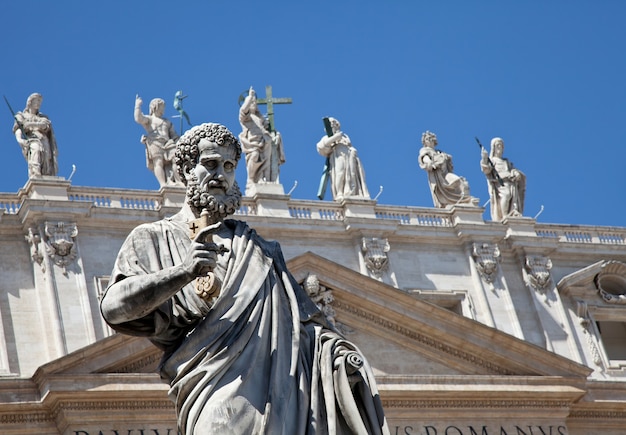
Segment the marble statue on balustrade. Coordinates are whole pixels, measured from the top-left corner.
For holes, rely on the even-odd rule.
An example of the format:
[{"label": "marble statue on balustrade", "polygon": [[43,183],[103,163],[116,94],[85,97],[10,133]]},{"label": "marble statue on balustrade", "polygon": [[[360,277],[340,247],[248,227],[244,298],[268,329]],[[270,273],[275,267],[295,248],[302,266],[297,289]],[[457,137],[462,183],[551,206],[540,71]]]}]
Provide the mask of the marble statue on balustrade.
[{"label": "marble statue on balustrade", "polygon": [[491,148],[488,156],[486,149],[482,148],[481,169],[487,178],[489,195],[490,195],[490,207],[491,217],[493,221],[500,221],[509,216],[522,216],[523,212],[526,186],[526,178],[524,174],[513,166],[512,162],[503,157],[504,143],[501,138],[497,137],[491,140]]},{"label": "marble statue on balustrade", "polygon": [[279,168],[285,161],[282,138],[279,132],[271,131],[268,118],[261,113],[258,107],[256,93],[251,86],[239,110],[239,121],[242,128],[239,138],[245,156],[247,171],[246,195],[251,195],[253,185],[261,183],[279,183]]},{"label": "marble statue on balustrade", "polygon": [[365,173],[355,147],[351,143],[349,136],[342,132],[340,123],[336,118],[329,117],[331,131],[327,131],[327,135],[321,138],[317,145],[317,150],[322,156],[327,157],[328,168],[332,195],[335,201],[340,201],[345,198],[353,198],[370,199],[369,193],[365,180]]},{"label": "marble statue on balustrade", "polygon": [[101,300],[101,311],[108,324],[118,332],[146,337],[164,352],[159,367],[161,378],[170,384],[170,396],[175,403],[180,434],[329,434],[389,434],[371,367],[355,345],[344,339],[289,272],[278,242],[264,240],[244,222],[228,219],[240,206],[241,193],[235,180],[235,173],[242,151],[238,140],[225,126],[207,123],[189,129],[177,143],[176,158],[181,178],[187,186],[187,201],[176,215],[157,222],[143,224],[132,231],[121,248],[114,265],[110,283]]},{"label": "marble statue on balustrade", "polygon": [[440,208],[461,204],[478,206],[478,198],[470,196],[470,189],[469,184],[465,178],[454,173],[452,156],[435,148],[438,144],[436,135],[429,131],[425,131],[422,136],[422,142],[423,146],[420,150],[418,158],[419,167],[427,171],[429,184],[433,200],[434,206]]},{"label": "marble statue on balustrade", "polygon": [[27,99],[26,106],[24,110],[15,114],[15,121],[13,129],[16,139],[21,148],[28,165],[28,170],[29,178],[34,178],[44,176],[56,176],[58,171],[57,158],[57,145],[51,121],[48,117],[39,111],[40,109],[43,97],[38,93],[33,93]]},{"label": "marble statue on balustrade", "polygon": [[164,117],[165,103],[163,99],[159,98],[152,99],[149,106],[149,115],[143,114],[141,108],[143,101],[138,94],[135,101],[134,116],[135,121],[144,127],[146,134],[141,136],[141,142],[146,146],[146,163],[148,168],[153,172],[161,187],[168,185],[182,185],[175,162],[174,157],[176,142],[179,137],[171,121]]}]

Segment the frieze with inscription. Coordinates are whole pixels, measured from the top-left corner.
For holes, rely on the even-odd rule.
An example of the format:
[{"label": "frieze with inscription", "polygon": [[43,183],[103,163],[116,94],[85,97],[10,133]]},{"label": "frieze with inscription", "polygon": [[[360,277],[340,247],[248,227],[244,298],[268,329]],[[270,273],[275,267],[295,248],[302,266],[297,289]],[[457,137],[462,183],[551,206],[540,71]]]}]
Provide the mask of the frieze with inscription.
[{"label": "frieze with inscription", "polygon": [[413,424],[391,425],[390,430],[392,435],[568,435],[567,427],[563,425],[532,425],[526,424],[499,426],[491,425],[475,424],[459,425],[461,424],[451,425],[442,424],[440,425],[425,425],[417,424]]}]

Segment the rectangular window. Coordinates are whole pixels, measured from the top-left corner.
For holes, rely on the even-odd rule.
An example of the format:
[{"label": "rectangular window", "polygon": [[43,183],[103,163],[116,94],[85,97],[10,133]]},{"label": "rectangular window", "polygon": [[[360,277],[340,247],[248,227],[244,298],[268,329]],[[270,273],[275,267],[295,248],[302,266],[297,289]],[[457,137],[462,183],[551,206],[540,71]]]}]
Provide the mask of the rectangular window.
[{"label": "rectangular window", "polygon": [[598,321],[597,326],[600,333],[603,345],[608,358],[613,361],[616,360],[626,360],[626,322],[610,321]]}]

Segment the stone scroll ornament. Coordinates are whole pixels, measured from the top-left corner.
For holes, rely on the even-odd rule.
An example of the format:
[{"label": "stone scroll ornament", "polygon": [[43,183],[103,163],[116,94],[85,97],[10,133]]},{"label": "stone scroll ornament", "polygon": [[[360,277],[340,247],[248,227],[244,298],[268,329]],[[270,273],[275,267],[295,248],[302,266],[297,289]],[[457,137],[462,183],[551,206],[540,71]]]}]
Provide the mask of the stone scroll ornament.
[{"label": "stone scroll ornament", "polygon": [[[195,281],[195,291],[201,298],[212,304],[219,296],[222,286],[221,282],[211,270],[203,276],[197,277]],[[201,212],[201,214],[199,218],[189,222],[190,236],[192,240],[196,239],[200,230],[209,226],[209,214],[206,209]],[[204,236],[204,240],[197,240],[198,242],[205,243],[212,243],[212,235]],[[218,246],[218,254],[222,254],[228,252],[228,249],[221,245]]]},{"label": "stone scroll ornament", "polygon": [[387,239],[369,238],[364,237],[362,240],[362,244],[361,248],[363,253],[365,263],[367,268],[377,279],[381,278],[384,272],[388,269],[389,261],[387,253],[389,252],[390,246]]},{"label": "stone scroll ornament", "polygon": [[39,247],[40,241],[41,243],[41,238],[36,228],[32,227],[28,229],[28,234],[25,235],[25,239],[26,239],[30,246],[31,253],[31,257],[33,261],[40,265],[42,265],[43,260],[43,256],[40,251]]},{"label": "stone scroll ornament", "polygon": [[525,262],[523,273],[526,283],[537,291],[546,291],[551,281],[550,271],[552,267],[552,262],[548,257],[540,256],[527,256]]},{"label": "stone scroll ornament", "polygon": [[74,240],[78,233],[77,227],[75,223],[70,223],[60,222],[54,223],[46,222],[44,228],[44,232],[47,239],[45,245],[47,254],[53,263],[62,268],[66,274],[67,266],[77,257]]},{"label": "stone scroll ornament", "polygon": [[473,243],[473,252],[472,254],[478,271],[481,276],[487,283],[492,284],[494,281],[497,274],[498,265],[500,258],[500,252],[497,244],[482,243],[481,244]]}]

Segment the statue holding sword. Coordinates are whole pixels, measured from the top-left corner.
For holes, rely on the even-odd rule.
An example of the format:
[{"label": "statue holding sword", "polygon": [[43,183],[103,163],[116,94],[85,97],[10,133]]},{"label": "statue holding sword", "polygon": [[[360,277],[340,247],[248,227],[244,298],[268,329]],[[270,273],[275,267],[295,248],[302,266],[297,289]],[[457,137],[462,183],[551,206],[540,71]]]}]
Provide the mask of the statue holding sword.
[{"label": "statue holding sword", "polygon": [[14,112],[6,97],[4,97],[6,103],[13,116],[14,120],[13,132],[25,158],[28,164],[28,168],[29,178],[35,178],[43,176],[56,176],[58,171],[57,158],[57,144],[51,122],[48,117],[39,111],[43,97],[38,93],[33,93],[28,97],[25,109],[20,112]]}]

